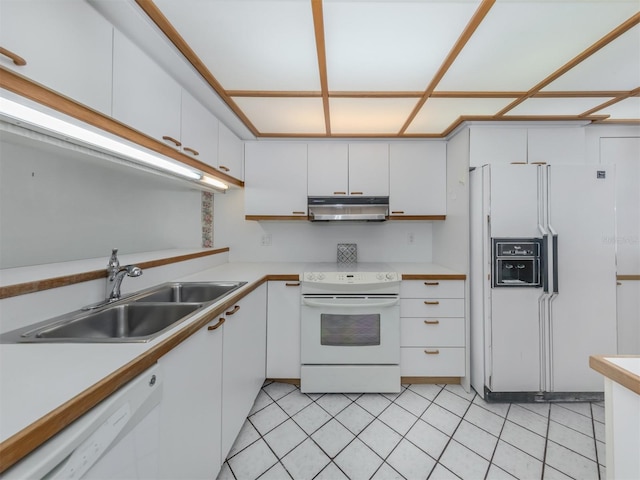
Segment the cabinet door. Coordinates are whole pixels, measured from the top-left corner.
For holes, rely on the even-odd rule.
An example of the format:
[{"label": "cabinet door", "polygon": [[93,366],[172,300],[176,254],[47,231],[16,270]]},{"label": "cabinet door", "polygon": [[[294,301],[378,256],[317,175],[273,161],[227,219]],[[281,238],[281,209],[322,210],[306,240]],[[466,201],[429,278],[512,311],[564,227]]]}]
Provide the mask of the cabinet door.
[{"label": "cabinet door", "polygon": [[10,58],[0,55],[0,66],[10,69],[74,100],[107,115],[111,115],[112,63],[112,43],[113,27],[95,10],[85,2],[67,0],[59,1],[42,0],[38,1],[3,1],[1,6],[0,25],[0,45],[27,61],[25,66],[15,65]]},{"label": "cabinet door", "polygon": [[499,164],[522,163],[527,163],[527,128],[499,127],[475,127],[470,129],[470,166],[475,167],[490,164],[494,165]]},{"label": "cabinet door", "polygon": [[389,145],[385,143],[359,143],[349,145],[349,194],[354,195],[377,196],[389,196]]},{"label": "cabinet door", "polygon": [[307,216],[307,145],[302,143],[288,143],[250,142],[245,145],[245,215],[250,216]]},{"label": "cabinet door", "polygon": [[222,368],[222,441],[221,458],[226,457],[243,425],[265,379],[266,349],[266,285],[263,284],[243,299],[235,306],[230,308],[225,315]]},{"label": "cabinet door", "polygon": [[409,143],[394,143],[390,145],[390,166],[389,170],[390,182],[390,215],[419,215],[423,216],[438,215],[446,215],[446,144],[442,142],[413,142]]},{"label": "cabinet door", "polygon": [[585,132],[584,127],[567,127],[561,128],[558,127],[554,128],[528,128],[527,145],[528,163],[565,164],[585,164],[586,150]]},{"label": "cabinet door", "polygon": [[182,90],[181,119],[181,135],[182,151],[186,154],[192,156],[196,159],[215,168],[218,167],[218,119],[202,105],[191,95],[186,90]]},{"label": "cabinet door", "polygon": [[243,170],[244,150],[242,140],[236,136],[233,132],[222,123],[218,122],[219,126],[218,145],[218,168],[224,172],[240,180],[244,178]]},{"label": "cabinet door", "polygon": [[331,143],[319,142],[308,144],[308,196],[342,196],[348,194],[349,157],[348,144],[344,143]]},{"label": "cabinet door", "polygon": [[221,430],[221,415],[222,355],[223,327],[213,330],[207,329],[217,323],[218,318],[162,357],[158,361],[164,375],[164,386],[161,408],[159,471],[161,478],[174,479],[179,478],[202,479],[216,478],[223,459],[220,454]]},{"label": "cabinet door", "polygon": [[114,30],[113,82],[113,117],[127,125],[155,139],[178,148],[171,140],[163,140],[164,136],[180,141],[181,119],[181,87],[156,63],[119,31]]},{"label": "cabinet door", "polygon": [[617,321],[618,343],[618,354],[623,355],[640,355],[640,281],[636,280],[622,280],[618,282],[617,291]]},{"label": "cabinet door", "polygon": [[300,300],[300,282],[270,281],[268,285],[267,334],[267,377],[285,379],[300,378],[300,315],[301,311]]}]

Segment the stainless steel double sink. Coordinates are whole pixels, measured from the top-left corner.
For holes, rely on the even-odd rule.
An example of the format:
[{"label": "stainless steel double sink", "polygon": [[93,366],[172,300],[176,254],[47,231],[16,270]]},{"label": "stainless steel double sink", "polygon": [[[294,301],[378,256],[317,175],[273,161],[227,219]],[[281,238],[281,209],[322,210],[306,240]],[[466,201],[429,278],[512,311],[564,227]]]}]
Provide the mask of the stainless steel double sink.
[{"label": "stainless steel double sink", "polygon": [[159,285],[131,295],[93,310],[79,310],[0,335],[0,343],[114,343],[147,342],[160,335],[173,326],[191,317],[207,306],[223,298],[248,282],[172,282]]}]

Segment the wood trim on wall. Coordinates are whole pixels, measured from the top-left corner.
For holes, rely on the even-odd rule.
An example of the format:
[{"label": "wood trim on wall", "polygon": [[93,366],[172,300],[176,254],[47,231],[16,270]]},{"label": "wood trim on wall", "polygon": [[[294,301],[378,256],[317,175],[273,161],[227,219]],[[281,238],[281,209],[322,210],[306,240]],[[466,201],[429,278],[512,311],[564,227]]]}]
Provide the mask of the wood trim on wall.
[{"label": "wood trim on wall", "polygon": [[390,215],[386,218],[389,220],[407,220],[414,221],[412,220],[420,221],[418,220],[427,221],[437,221],[446,220],[446,215]]},{"label": "wood trim on wall", "polygon": [[163,143],[136,130],[114,119],[81,104],[65,96],[32,81],[4,67],[0,67],[0,87],[5,89],[88,124],[132,142],[216,177],[230,184],[243,187],[244,182],[176,150]]},{"label": "wood trim on wall", "polygon": [[[46,290],[104,278],[107,276],[106,268],[99,270],[91,271],[51,278],[0,287],[0,299],[8,298],[12,297]],[[230,251],[228,247],[224,247],[196,253],[182,255],[143,262],[137,264],[142,270],[194,259],[217,254]]]},{"label": "wood trim on wall", "polygon": [[617,275],[617,280],[624,281],[640,281],[640,274],[636,275]]},{"label": "wood trim on wall", "polygon": [[265,216],[259,215],[246,215],[244,220],[253,221],[272,221],[297,220],[308,221],[309,217],[305,215],[295,216],[273,216],[263,215]]},{"label": "wood trim on wall", "polygon": [[466,274],[402,274],[402,280],[466,280]]}]

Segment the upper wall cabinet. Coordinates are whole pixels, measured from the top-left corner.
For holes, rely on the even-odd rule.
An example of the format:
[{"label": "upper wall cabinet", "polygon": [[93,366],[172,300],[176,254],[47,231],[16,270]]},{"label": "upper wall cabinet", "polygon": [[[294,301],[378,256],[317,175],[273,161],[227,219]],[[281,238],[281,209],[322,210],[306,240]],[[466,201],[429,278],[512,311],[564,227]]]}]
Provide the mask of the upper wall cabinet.
[{"label": "upper wall cabinet", "polygon": [[470,129],[470,167],[481,166],[487,164],[496,164],[527,163],[527,128],[503,127],[494,127],[488,128],[480,127]]},{"label": "upper wall cabinet", "polygon": [[218,168],[218,119],[185,90],[182,90],[181,117],[181,134],[180,141],[182,144],[181,148],[184,153],[215,168]]},{"label": "upper wall cabinet", "polygon": [[528,163],[564,164],[581,164],[585,163],[586,151],[585,128],[581,127],[537,128],[529,128],[527,134],[527,157]]},{"label": "upper wall cabinet", "polygon": [[[53,2],[49,0],[35,1],[2,1],[0,20],[0,46],[17,56],[13,58],[0,54],[0,65],[11,70],[104,114],[111,116],[112,69],[112,45],[113,27],[86,2]],[[26,65],[20,65],[20,59],[25,61]]]},{"label": "upper wall cabinet", "polygon": [[181,146],[181,102],[182,90],[179,84],[174,80],[141,50],[119,31],[115,29],[114,34],[113,76],[113,117],[122,122],[157,140],[176,147]]},{"label": "upper wall cabinet", "polygon": [[276,219],[307,219],[307,145],[303,143],[257,142],[247,142],[245,146],[245,214],[247,220]]},{"label": "upper wall cabinet", "polygon": [[223,123],[219,122],[218,143],[218,169],[240,180],[244,179],[243,170],[244,149],[242,140],[235,135],[230,129],[226,127]]},{"label": "upper wall cabinet", "polygon": [[318,142],[309,144],[309,153],[308,162],[309,168],[308,191],[309,196],[343,196],[347,195],[380,196],[389,196],[389,145],[385,143],[354,143],[356,144]]},{"label": "upper wall cabinet", "polygon": [[446,142],[414,142],[394,143],[390,144],[390,219],[442,219],[446,214]]}]

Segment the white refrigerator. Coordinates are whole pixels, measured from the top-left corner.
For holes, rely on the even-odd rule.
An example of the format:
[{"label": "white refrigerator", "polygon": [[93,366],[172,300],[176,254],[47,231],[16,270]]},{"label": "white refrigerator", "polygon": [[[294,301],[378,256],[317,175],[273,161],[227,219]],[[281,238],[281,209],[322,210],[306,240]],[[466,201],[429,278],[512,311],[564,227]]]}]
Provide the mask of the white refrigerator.
[{"label": "white refrigerator", "polygon": [[[590,354],[617,354],[616,312],[615,172],[613,166],[591,165],[522,165],[481,166],[471,171],[471,384],[478,393],[491,400],[525,401],[600,399],[604,388],[601,376],[589,367]],[[535,240],[540,249],[537,266],[538,285],[532,286],[513,280],[496,287],[497,276],[504,275],[499,269],[496,239]]]}]

